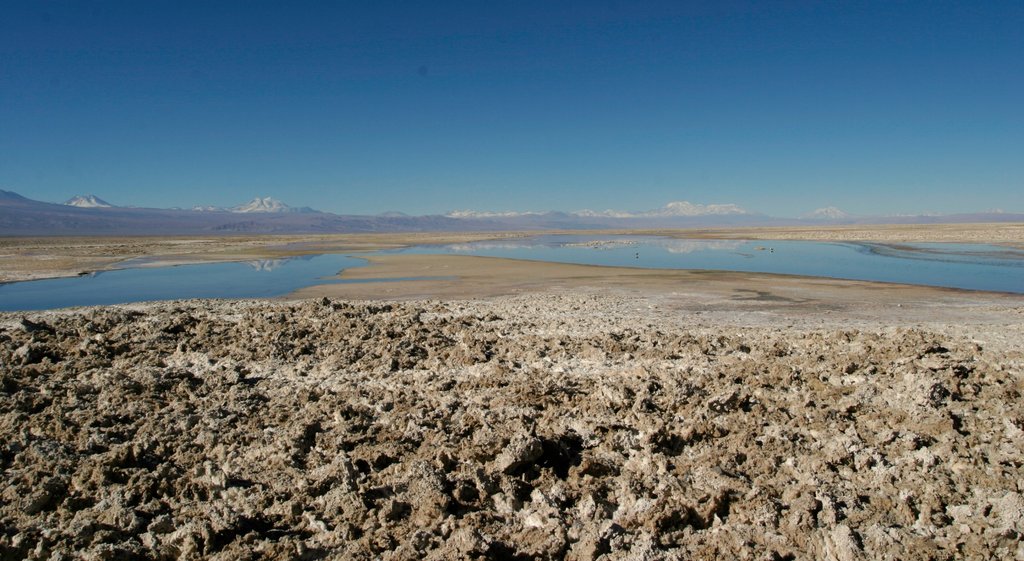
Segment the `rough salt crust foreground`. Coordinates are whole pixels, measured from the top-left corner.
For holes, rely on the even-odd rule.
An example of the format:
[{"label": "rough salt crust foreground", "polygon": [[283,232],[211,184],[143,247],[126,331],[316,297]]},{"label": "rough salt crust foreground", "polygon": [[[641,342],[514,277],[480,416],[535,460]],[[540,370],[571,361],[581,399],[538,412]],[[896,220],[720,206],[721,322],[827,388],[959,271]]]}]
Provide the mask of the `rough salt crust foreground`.
[{"label": "rough salt crust foreground", "polygon": [[769,322],[747,327],[611,294],[529,294],[476,302],[349,303],[344,301],[262,302],[191,301],[0,316],[0,556],[4,559],[422,559],[983,559],[1024,557],[1024,413],[1020,311],[1005,315],[1017,324],[930,324],[923,327]]}]

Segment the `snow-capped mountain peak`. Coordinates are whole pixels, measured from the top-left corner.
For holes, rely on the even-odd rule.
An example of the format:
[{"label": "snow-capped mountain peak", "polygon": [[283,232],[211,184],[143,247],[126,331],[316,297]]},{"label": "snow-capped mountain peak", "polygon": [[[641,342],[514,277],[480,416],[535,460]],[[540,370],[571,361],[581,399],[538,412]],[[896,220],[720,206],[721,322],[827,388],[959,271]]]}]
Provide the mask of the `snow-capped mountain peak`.
[{"label": "snow-capped mountain peak", "polygon": [[690,216],[723,215],[749,214],[749,212],[735,204],[710,204],[706,205],[698,204],[694,204],[687,201],[674,201],[666,204],[664,208],[659,211],[654,211],[667,216]]},{"label": "snow-capped mountain peak", "polygon": [[80,195],[73,197],[65,202],[64,205],[71,206],[82,208],[110,208],[114,206],[94,195]]},{"label": "snow-capped mountain peak", "polygon": [[455,210],[447,213],[446,216],[450,218],[475,219],[498,218],[513,218],[531,216],[537,216],[545,214],[541,212],[523,211],[525,212],[515,211],[486,211],[464,210]]},{"label": "snow-capped mountain peak", "polygon": [[849,217],[849,214],[834,206],[830,206],[817,209],[804,215],[803,218],[810,219],[844,219]]},{"label": "snow-capped mountain peak", "polygon": [[293,210],[292,208],[280,201],[269,197],[258,197],[247,203],[231,208],[231,212],[244,213],[257,213],[280,212],[289,212]]},{"label": "snow-capped mountain peak", "polygon": [[318,212],[308,207],[292,207],[280,201],[270,197],[257,197],[246,203],[228,208],[211,205],[196,205],[190,209],[195,212],[221,212],[244,213],[303,213]]},{"label": "snow-capped mountain peak", "polygon": [[601,212],[585,210],[574,213],[580,216],[591,217],[628,218],[675,217],[717,216],[728,215],[747,215],[751,213],[736,204],[696,204],[685,201],[673,201],[658,209],[637,212],[629,211],[608,210]]}]

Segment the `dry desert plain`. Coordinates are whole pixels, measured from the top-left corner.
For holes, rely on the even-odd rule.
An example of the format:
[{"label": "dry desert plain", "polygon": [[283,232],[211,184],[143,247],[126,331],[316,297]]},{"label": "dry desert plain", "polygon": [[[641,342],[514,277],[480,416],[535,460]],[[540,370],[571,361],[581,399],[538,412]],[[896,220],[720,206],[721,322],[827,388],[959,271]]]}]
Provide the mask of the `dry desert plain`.
[{"label": "dry desert plain", "polygon": [[[453,256],[373,256],[369,267],[344,271],[345,277],[445,276],[443,281],[325,285],[272,301],[181,301],[0,315],[0,559],[469,559],[1024,559],[1024,296],[757,274],[601,268]],[[523,234],[261,238],[0,240],[0,271],[10,280],[117,267],[123,259],[147,257],[161,264],[356,250]],[[987,241],[1022,246],[1024,230],[1019,224],[841,229],[673,232],[679,236],[910,241]]]}]

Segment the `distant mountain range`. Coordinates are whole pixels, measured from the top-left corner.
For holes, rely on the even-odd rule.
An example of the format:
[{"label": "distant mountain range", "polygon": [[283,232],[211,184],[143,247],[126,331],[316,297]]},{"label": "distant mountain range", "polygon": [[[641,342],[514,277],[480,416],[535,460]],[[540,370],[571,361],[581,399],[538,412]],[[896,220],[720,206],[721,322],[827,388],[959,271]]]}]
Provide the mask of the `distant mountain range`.
[{"label": "distant mountain range", "polygon": [[684,201],[671,202],[661,208],[647,211],[585,210],[574,212],[541,211],[535,212],[454,211],[444,215],[411,216],[397,211],[375,215],[346,215],[324,212],[305,207],[295,208],[269,197],[259,198],[235,207],[195,207],[191,209],[161,209],[115,206],[94,195],[76,196],[62,205],[33,200],[10,191],[0,190],[0,236],[75,235],[299,234],[310,233],[466,231],[699,228],[773,226],[997,222],[1024,222],[1024,214],[994,211],[968,214],[897,216],[852,216],[834,207],[818,209],[798,219],[777,218],[749,211],[733,204],[696,204]]},{"label": "distant mountain range", "polygon": [[608,210],[601,212],[586,210],[575,213],[580,216],[608,218],[655,218],[678,217],[719,216],[753,215],[754,214],[734,204],[712,204],[708,205],[694,204],[687,201],[676,201],[666,204],[663,208],[647,211],[635,212]]},{"label": "distant mountain range", "polygon": [[364,232],[469,231],[493,229],[495,225],[477,220],[463,220],[441,216],[404,216],[391,214],[378,216],[342,215],[305,208],[294,208],[269,198],[259,198],[245,204],[230,208],[205,207],[201,210],[185,209],[162,209],[114,206],[93,195],[76,197],[62,204],[44,202],[30,199],[10,191],[0,190],[0,236],[92,235],[123,236],[141,235],[313,234]]},{"label": "distant mountain range", "polygon": [[[308,207],[293,208],[278,200],[268,197],[261,198],[257,197],[247,203],[228,208],[212,206],[194,206],[191,211],[214,212],[257,213],[303,212],[317,212]],[[82,208],[111,208],[115,206],[94,195],[78,195],[66,201],[64,205]],[[181,209],[167,209],[171,210],[183,210]]]},{"label": "distant mountain range", "polygon": [[734,204],[715,204],[707,205],[695,204],[685,201],[674,201],[659,209],[635,212],[629,211],[607,210],[603,211],[583,210],[570,213],[564,213],[551,211],[539,212],[503,212],[462,210],[449,212],[446,216],[457,218],[496,219],[508,219],[546,217],[590,219],[637,219],[666,218],[685,218],[715,216],[754,216],[756,215]]}]

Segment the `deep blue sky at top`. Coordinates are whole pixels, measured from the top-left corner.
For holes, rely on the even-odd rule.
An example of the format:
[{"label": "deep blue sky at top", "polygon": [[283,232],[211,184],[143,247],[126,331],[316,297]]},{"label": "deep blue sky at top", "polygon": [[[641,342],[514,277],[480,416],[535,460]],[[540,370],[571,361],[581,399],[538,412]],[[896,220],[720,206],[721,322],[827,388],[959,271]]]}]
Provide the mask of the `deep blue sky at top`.
[{"label": "deep blue sky at top", "polygon": [[116,204],[146,206],[234,205],[259,194],[335,212],[374,213],[393,209],[418,214],[465,208],[496,210],[609,208],[643,210],[674,200],[738,204],[755,211],[790,217],[828,204],[861,214],[1024,208],[1024,2],[560,2],[273,2],[53,1],[0,1],[0,187],[42,200],[61,201],[77,193],[94,193]]}]

